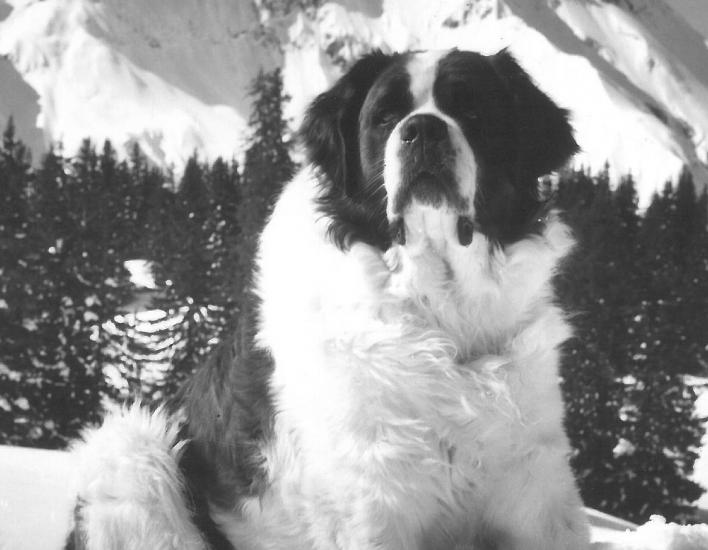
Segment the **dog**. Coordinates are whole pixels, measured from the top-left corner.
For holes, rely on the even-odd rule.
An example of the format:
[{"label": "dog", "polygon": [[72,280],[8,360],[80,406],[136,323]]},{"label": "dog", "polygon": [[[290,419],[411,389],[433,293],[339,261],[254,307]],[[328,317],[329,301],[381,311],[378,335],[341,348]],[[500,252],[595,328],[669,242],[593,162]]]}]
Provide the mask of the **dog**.
[{"label": "dog", "polygon": [[73,544],[81,548],[235,548],[239,550],[581,550],[589,547],[586,518],[568,459],[570,447],[563,428],[563,404],[558,382],[559,347],[570,335],[569,323],[554,301],[552,279],[574,242],[568,228],[540,196],[538,178],[564,165],[577,150],[568,114],[540,90],[507,50],[488,56],[466,50],[367,54],[309,106],[300,132],[308,161],[283,190],[261,236],[254,270],[254,345],[236,350],[227,346],[187,384],[177,413],[128,409],[113,415],[78,448],[81,475]]}]

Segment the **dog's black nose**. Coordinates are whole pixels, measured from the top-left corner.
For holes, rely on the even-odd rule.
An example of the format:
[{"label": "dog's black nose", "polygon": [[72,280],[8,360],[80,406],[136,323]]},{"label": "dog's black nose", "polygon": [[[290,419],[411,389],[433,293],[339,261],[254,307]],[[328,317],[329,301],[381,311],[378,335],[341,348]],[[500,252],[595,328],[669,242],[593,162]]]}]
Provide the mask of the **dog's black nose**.
[{"label": "dog's black nose", "polygon": [[436,116],[429,114],[418,114],[410,117],[402,126],[400,132],[401,140],[406,144],[437,143],[446,139],[448,135],[447,126],[445,122]]}]

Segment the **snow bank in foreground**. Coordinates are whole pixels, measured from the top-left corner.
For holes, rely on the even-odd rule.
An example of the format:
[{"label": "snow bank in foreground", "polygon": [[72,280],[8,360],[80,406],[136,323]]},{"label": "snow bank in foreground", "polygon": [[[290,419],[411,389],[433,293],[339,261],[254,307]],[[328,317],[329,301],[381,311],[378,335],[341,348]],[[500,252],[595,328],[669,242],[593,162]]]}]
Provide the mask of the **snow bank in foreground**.
[{"label": "snow bank in foreground", "polygon": [[609,541],[601,542],[596,542],[592,545],[594,550],[708,550],[708,525],[703,524],[699,525],[684,526],[666,522],[662,516],[652,516],[651,520],[634,531],[629,531],[622,533],[614,533]]},{"label": "snow bank in foreground", "polygon": [[72,480],[74,473],[73,457],[69,453],[17,447],[0,446],[0,550],[58,550],[62,548],[68,530],[73,507]]},{"label": "snow bank in foreground", "polygon": [[[69,526],[73,505],[72,479],[75,474],[74,456],[64,452],[0,446],[0,550],[58,550],[62,548]],[[588,518],[591,526],[592,550],[708,550],[708,525],[684,526],[667,523],[660,516],[654,516],[651,521],[641,527],[588,508]]]}]

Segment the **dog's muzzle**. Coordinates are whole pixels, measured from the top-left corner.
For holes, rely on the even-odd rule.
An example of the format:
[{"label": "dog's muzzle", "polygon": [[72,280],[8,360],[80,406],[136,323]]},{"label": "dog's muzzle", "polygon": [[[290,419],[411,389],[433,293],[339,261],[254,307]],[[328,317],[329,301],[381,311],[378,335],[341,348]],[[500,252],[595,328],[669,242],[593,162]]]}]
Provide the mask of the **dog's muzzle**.
[{"label": "dog's muzzle", "polygon": [[457,187],[452,169],[454,157],[446,123],[436,116],[429,114],[416,114],[405,120],[399,130],[400,142],[399,154],[402,170],[397,208],[402,210],[414,199],[423,204],[438,208],[447,199],[453,198]]},{"label": "dog's muzzle", "polygon": [[[460,213],[457,225],[458,241],[464,246],[471,244],[473,233],[473,221],[464,215],[469,203],[460,193],[455,173],[455,156],[446,121],[432,114],[414,114],[403,122],[398,132],[400,141],[398,151],[401,169],[400,185],[393,201],[393,213],[398,216],[402,216],[405,210],[414,200],[423,205],[435,208],[447,207]],[[391,227],[393,241],[405,245],[405,226],[399,218]]]}]

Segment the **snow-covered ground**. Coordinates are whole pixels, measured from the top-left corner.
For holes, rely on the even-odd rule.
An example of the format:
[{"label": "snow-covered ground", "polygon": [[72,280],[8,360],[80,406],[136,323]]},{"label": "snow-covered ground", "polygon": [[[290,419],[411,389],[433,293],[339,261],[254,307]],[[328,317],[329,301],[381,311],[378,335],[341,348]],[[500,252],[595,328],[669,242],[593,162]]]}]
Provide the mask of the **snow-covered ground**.
[{"label": "snow-covered ground", "polygon": [[[0,446],[0,550],[58,550],[62,548],[69,528],[73,505],[72,484],[73,475],[71,454],[63,452]],[[587,510],[592,528],[593,550],[706,550],[708,546],[708,526],[682,527],[664,523],[657,518],[635,530],[632,524],[593,510]]]},{"label": "snow-covered ground", "polygon": [[[696,502],[700,509],[704,511],[704,515],[708,518],[708,421],[704,426],[706,431],[703,437],[702,446],[699,452],[699,456],[694,465],[693,480],[701,484],[706,491],[703,496]],[[698,418],[708,419],[708,378],[693,378],[689,380],[700,392],[695,404],[695,413]]]},{"label": "snow-covered ground", "polygon": [[334,0],[306,13],[267,14],[258,0],[169,1],[119,0],[0,0],[0,126],[10,114],[15,114],[22,137],[34,146],[62,139],[67,153],[74,153],[83,138],[111,139],[118,148],[137,141],[156,162],[180,168],[195,149],[206,157],[238,155],[244,143],[250,100],[247,89],[259,70],[283,65],[286,90],[291,99],[287,112],[296,126],[306,103],[336,78],[346,63],[374,46],[386,51],[459,47],[491,53],[508,46],[544,89],[572,112],[582,150],[576,162],[598,169],[608,160],[614,175],[631,172],[639,182],[644,204],[652,191],[677,174],[681,164],[689,164],[699,184],[708,182],[705,160],[708,154],[708,5],[705,0],[626,0],[619,2],[575,0]]},{"label": "snow-covered ground", "polygon": [[69,453],[13,447],[0,447],[0,550],[58,550],[63,547],[72,512],[71,486],[73,474],[71,458]]}]

